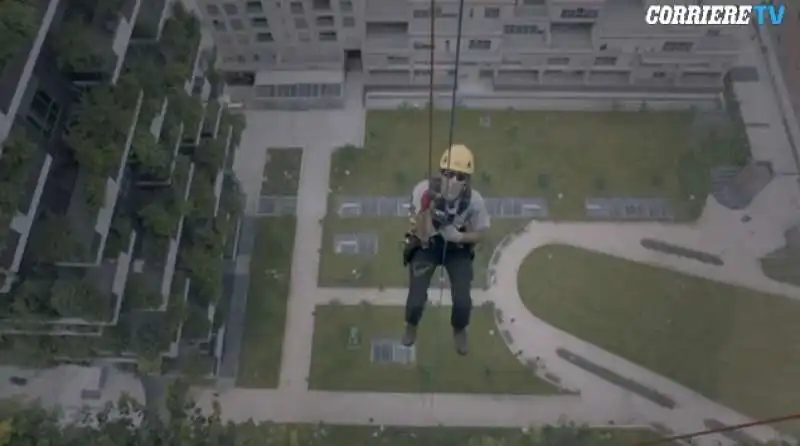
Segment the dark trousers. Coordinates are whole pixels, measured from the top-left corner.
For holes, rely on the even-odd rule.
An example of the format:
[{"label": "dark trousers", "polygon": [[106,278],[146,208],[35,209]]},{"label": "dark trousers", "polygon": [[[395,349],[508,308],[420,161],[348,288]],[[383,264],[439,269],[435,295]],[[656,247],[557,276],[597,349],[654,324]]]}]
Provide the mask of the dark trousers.
[{"label": "dark trousers", "polygon": [[427,299],[431,280],[438,266],[444,266],[450,281],[452,301],[451,324],[454,330],[459,331],[467,327],[469,323],[472,308],[471,291],[471,284],[473,279],[472,252],[469,247],[448,247],[444,260],[442,255],[443,247],[441,243],[432,243],[430,247],[425,249],[419,249],[412,258],[408,266],[409,272],[409,289],[405,311],[405,318],[407,323],[413,326],[417,326],[422,316]]}]

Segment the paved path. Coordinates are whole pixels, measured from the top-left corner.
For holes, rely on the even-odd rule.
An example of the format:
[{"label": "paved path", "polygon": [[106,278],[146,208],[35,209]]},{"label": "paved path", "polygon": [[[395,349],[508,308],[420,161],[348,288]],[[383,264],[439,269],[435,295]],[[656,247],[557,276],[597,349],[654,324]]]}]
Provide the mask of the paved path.
[{"label": "paved path", "polygon": [[[551,326],[529,313],[518,296],[516,275],[519,264],[532,249],[547,243],[566,243],[707,278],[800,299],[800,290],[764,278],[756,259],[782,245],[786,223],[797,219],[800,197],[794,177],[777,177],[745,211],[728,211],[710,199],[701,220],[691,225],[576,223],[531,223],[527,231],[505,246],[495,269],[495,283],[487,292],[475,291],[476,304],[490,299],[506,316],[500,327],[513,335],[513,349],[542,357],[546,370],[559,376],[566,388],[580,390],[580,396],[520,396],[401,394],[309,391],[306,384],[310,366],[314,306],[335,300],[347,305],[366,301],[380,305],[403,304],[405,290],[321,289],[316,286],[322,231],[320,221],[325,214],[331,149],[347,142],[360,145],[363,132],[363,114],[358,97],[353,96],[346,111],[302,113],[263,112],[263,116],[254,118],[265,124],[252,134],[250,143],[262,147],[296,146],[305,148],[299,194],[297,232],[279,390],[232,389],[216,395],[209,391],[198,393],[202,405],[218,398],[225,417],[239,422],[247,419],[365,424],[408,425],[518,426],[551,424],[565,419],[592,425],[643,425],[656,422],[679,432],[703,430],[706,417],[734,424],[748,419],[646,369],[612,355]],[[560,347],[581,355],[613,371],[663,392],[678,402],[674,410],[666,409],[565,362],[554,353]],[[714,253],[726,261],[721,268],[644,249],[638,244],[643,236]],[[243,185],[251,199],[247,210],[254,211],[264,157],[256,154],[251,158],[237,160]],[[791,159],[788,143],[753,134],[754,139],[753,155],[760,160],[773,160],[778,167]],[[762,100],[770,91],[759,82],[758,91],[740,87],[742,107],[758,115],[777,119],[774,101]],[[751,428],[748,434],[765,440],[777,436],[771,428]],[[733,444],[730,440],[716,435],[700,439],[696,444]],[[753,219],[743,224],[744,215]]]}]

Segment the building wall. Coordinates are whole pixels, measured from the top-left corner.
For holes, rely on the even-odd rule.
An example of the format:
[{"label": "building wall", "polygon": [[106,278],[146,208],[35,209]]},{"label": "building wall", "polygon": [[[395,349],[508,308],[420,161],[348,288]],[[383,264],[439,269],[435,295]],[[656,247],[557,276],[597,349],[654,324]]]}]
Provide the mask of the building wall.
[{"label": "building wall", "polygon": [[[575,85],[720,87],[722,74],[734,63],[738,50],[738,28],[654,27],[644,23],[645,0],[467,0],[465,5],[460,73],[463,82],[472,81],[502,88]],[[431,43],[429,0],[295,0],[291,1],[245,0],[198,0],[204,19],[213,30],[223,56],[221,66],[225,71],[256,71],[276,69],[329,69],[342,66],[345,50],[361,49],[367,85],[378,86],[425,86],[429,83],[430,45],[435,45],[434,68],[437,83],[451,83],[456,47],[458,0],[437,0],[436,36]]]}]

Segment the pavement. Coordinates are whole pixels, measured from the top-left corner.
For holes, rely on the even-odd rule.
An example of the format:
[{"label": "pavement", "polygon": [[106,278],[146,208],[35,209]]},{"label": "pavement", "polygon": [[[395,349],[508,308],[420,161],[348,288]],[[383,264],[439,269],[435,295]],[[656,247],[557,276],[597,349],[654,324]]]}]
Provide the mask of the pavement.
[{"label": "pavement", "polygon": [[[266,147],[304,147],[298,199],[298,220],[279,389],[272,390],[234,389],[221,392],[196,389],[199,404],[208,408],[214,399],[221,404],[223,417],[234,421],[259,420],[389,425],[517,426],[544,425],[566,420],[591,425],[662,425],[677,433],[705,430],[708,419],[730,424],[752,421],[747,417],[707,399],[685,387],[553,327],[531,314],[524,306],[517,291],[517,274],[521,261],[536,247],[549,243],[565,243],[693,275],[800,300],[800,289],[767,279],[760,270],[758,258],[784,244],[783,232],[800,218],[800,195],[796,176],[777,176],[744,211],[730,211],[709,198],[703,216],[695,223],[684,225],[652,223],[532,223],[503,247],[494,268],[494,284],[486,291],[475,291],[476,302],[491,301],[504,315],[515,315],[513,324],[507,316],[497,323],[513,337],[512,350],[540,357],[546,371],[559,377],[564,388],[580,391],[577,395],[525,396],[438,394],[407,394],[309,391],[307,381],[310,365],[315,305],[337,300],[345,305],[367,301],[379,305],[403,304],[404,290],[327,289],[316,286],[322,233],[320,221],[325,214],[332,149],[346,143],[362,145],[364,114],[356,78],[348,88],[349,101],[345,110],[303,112],[250,112],[241,152],[248,154],[237,159],[237,170],[250,199],[247,210],[254,214]],[[760,126],[748,127],[754,158],[794,169],[794,162],[777,96],[766,75],[759,82],[736,84],[735,89],[746,115],[745,121],[757,119],[774,124],[768,133]],[[677,407],[668,409],[573,365],[555,353],[564,348],[629,379],[669,396]],[[724,266],[709,265],[642,248],[639,240],[647,237],[715,254],[724,260]],[[770,427],[747,428],[747,434],[764,442],[780,435]],[[765,65],[762,52],[754,49],[743,52],[742,65]],[[717,434],[696,439],[695,444],[727,445],[735,442]]]}]

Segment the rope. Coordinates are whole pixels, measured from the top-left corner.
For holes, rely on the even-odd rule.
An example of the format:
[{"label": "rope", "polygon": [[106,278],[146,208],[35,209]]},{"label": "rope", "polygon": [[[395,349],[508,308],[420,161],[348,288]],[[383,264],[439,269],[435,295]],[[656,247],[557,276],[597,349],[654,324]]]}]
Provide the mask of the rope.
[{"label": "rope", "polygon": [[763,425],[773,424],[796,419],[800,419],[800,413],[799,413],[789,415],[729,426],[713,429],[674,436],[636,444],[635,446],[648,446],[669,443],[707,435],[732,431],[737,431],[745,428]]},{"label": "rope", "polygon": [[[434,112],[435,47],[436,37],[436,0],[430,0],[430,59],[428,133],[428,179],[430,184],[433,177],[433,142]],[[458,80],[463,24],[464,0],[459,0],[458,20],[456,42],[456,50],[451,106],[449,121],[447,155],[449,169],[451,162],[451,152],[454,136],[456,112],[456,94],[458,87]],[[443,248],[440,273],[439,296],[438,305],[441,306],[444,296],[444,275],[445,271],[444,264],[446,259],[447,243],[445,239]],[[445,195],[447,186],[445,182]]]}]

